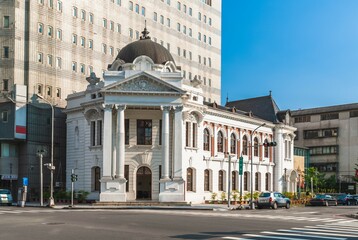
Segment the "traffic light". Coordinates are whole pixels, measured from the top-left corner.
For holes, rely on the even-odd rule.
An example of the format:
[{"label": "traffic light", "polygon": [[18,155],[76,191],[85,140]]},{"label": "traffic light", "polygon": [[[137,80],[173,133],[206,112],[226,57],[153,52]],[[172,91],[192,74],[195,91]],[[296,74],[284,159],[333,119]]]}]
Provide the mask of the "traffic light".
[{"label": "traffic light", "polygon": [[71,174],[71,182],[75,182],[79,179],[78,178],[77,174]]},{"label": "traffic light", "polygon": [[266,147],[274,147],[278,144],[274,141],[272,142],[264,142],[263,146],[264,145]]}]

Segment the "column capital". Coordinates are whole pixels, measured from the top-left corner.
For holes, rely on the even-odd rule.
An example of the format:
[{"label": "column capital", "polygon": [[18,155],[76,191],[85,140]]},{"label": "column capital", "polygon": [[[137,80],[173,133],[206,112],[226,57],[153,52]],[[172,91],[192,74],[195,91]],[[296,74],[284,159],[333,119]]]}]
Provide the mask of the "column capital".
[{"label": "column capital", "polygon": [[125,110],[126,109],[126,105],[120,104],[115,104],[115,109],[120,110],[118,111]]},{"label": "column capital", "polygon": [[161,106],[161,110],[165,112],[170,111],[172,107],[173,106]]},{"label": "column capital", "polygon": [[106,110],[112,110],[113,108],[113,104],[102,104],[103,109]]},{"label": "column capital", "polygon": [[183,105],[178,105],[180,106],[175,106],[174,108],[176,113],[177,112],[181,112],[183,109]]}]

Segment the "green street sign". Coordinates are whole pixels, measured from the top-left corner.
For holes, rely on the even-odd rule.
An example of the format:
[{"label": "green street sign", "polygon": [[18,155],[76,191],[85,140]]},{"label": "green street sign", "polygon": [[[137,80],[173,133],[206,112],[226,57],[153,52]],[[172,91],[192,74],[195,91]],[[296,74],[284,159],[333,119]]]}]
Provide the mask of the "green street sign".
[{"label": "green street sign", "polygon": [[243,175],[243,157],[240,157],[239,160],[239,175]]}]

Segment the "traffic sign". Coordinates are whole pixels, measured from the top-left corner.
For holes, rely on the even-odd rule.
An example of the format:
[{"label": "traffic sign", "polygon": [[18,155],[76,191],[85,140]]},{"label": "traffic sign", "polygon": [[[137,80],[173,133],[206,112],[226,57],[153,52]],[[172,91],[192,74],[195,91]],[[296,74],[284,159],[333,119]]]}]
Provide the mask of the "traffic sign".
[{"label": "traffic sign", "polygon": [[243,157],[240,157],[239,160],[239,175],[243,175]]}]

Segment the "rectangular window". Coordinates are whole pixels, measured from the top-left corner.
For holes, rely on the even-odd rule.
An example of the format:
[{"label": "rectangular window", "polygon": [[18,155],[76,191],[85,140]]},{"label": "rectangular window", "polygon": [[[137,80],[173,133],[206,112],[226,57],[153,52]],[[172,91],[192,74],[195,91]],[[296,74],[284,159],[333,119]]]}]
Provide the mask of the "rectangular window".
[{"label": "rectangular window", "polygon": [[170,18],[167,18],[167,27],[170,27],[171,23]]},{"label": "rectangular window", "polygon": [[74,34],[72,36],[72,42],[73,44],[77,44],[77,36],[78,35]]},{"label": "rectangular window", "polygon": [[85,38],[83,37],[81,37],[80,44],[82,47],[85,47]]},{"label": "rectangular window", "polygon": [[135,12],[139,14],[139,5],[137,3],[135,6]]},{"label": "rectangular window", "polygon": [[49,8],[53,8],[53,0],[48,0],[48,4]]},{"label": "rectangular window", "polygon": [[181,8],[181,4],[178,0],[177,4],[177,8],[180,12]]},{"label": "rectangular window", "polygon": [[97,123],[97,140],[96,138],[97,142],[97,146],[101,146],[102,144],[102,120],[98,120]]},{"label": "rectangular window", "polygon": [[152,145],[152,120],[137,120],[137,145]]},{"label": "rectangular window", "polygon": [[93,49],[93,40],[90,39],[88,42],[88,45],[90,49]]},{"label": "rectangular window", "polygon": [[42,63],[43,63],[43,54],[42,53],[38,53],[37,56],[37,62]]},{"label": "rectangular window", "polygon": [[124,176],[127,181],[126,182],[126,192],[129,192],[129,165],[125,165]]},{"label": "rectangular window", "polygon": [[46,91],[47,96],[52,96],[52,87],[51,86],[47,86]]},{"label": "rectangular window", "polygon": [[112,21],[110,21],[110,30],[113,31],[114,31],[114,22]]},{"label": "rectangular window", "polygon": [[321,114],[321,121],[326,120],[340,119],[339,118],[339,113],[327,113],[325,114]]},{"label": "rectangular window", "polygon": [[186,137],[185,142],[186,140],[186,145],[184,146],[189,147],[190,145],[190,123],[188,122],[186,122],[186,130],[185,128],[186,132]]},{"label": "rectangular window", "polygon": [[2,121],[3,123],[7,123],[8,121],[8,112],[7,111],[3,111],[2,114]]},{"label": "rectangular window", "polygon": [[8,16],[4,16],[3,21],[3,28],[9,28],[10,26],[10,17]]},{"label": "rectangular window", "polygon": [[106,44],[102,44],[102,53],[106,54],[107,52],[107,48]]},{"label": "rectangular window", "polygon": [[53,56],[51,55],[47,55],[47,64],[50,66],[54,65],[53,64]]},{"label": "rectangular window", "polygon": [[96,138],[95,140],[96,136],[96,123],[95,121],[91,121],[91,133],[90,131],[91,135],[91,146],[95,146],[96,140],[95,142]]},{"label": "rectangular window", "polygon": [[38,23],[38,33],[43,34],[43,24],[42,23]]},{"label": "rectangular window", "polygon": [[299,116],[294,118],[296,124],[297,123],[306,122],[310,122],[310,116],[308,115],[304,116]]},{"label": "rectangular window", "polygon": [[117,5],[121,6],[121,0],[116,0]]},{"label": "rectangular window", "polygon": [[193,8],[189,7],[189,15],[192,16],[192,9]]},{"label": "rectangular window", "polygon": [[145,7],[142,7],[141,9],[142,11],[141,12],[142,16],[145,16]]},{"label": "rectangular window", "polygon": [[82,21],[86,21],[86,11],[85,10],[81,10],[81,19]]},{"label": "rectangular window", "polygon": [[57,39],[62,40],[62,30],[61,29],[57,29],[56,35]]},{"label": "rectangular window", "polygon": [[3,58],[9,58],[9,47],[8,46],[4,46],[3,49]]},{"label": "rectangular window", "polygon": [[103,18],[102,23],[103,23],[103,27],[106,28],[107,28],[107,19]]},{"label": "rectangular window", "polygon": [[48,26],[48,36],[51,37],[52,37],[53,33],[53,27],[52,26]]},{"label": "rectangular window", "polygon": [[129,145],[129,119],[125,119],[125,144],[128,145]]},{"label": "rectangular window", "polygon": [[121,33],[121,24],[117,24],[117,29],[115,30],[119,33]]},{"label": "rectangular window", "polygon": [[80,72],[83,74],[85,74],[85,65],[84,64],[80,64]]},{"label": "rectangular window", "polygon": [[43,85],[39,84],[37,86],[37,93],[41,95],[42,95],[42,86]]},{"label": "rectangular window", "polygon": [[136,33],[136,38],[138,41],[139,37],[139,31],[134,32]]},{"label": "rectangular window", "polygon": [[[56,59],[56,68],[61,69],[62,67],[62,58],[58,57]],[[52,67],[52,64],[51,65]]]},{"label": "rectangular window", "polygon": [[129,10],[133,11],[133,2],[131,1],[129,1]]},{"label": "rectangular window", "polygon": [[155,11],[153,15],[153,20],[156,21],[157,21],[157,13]]},{"label": "rectangular window", "polygon": [[78,14],[78,9],[75,7],[73,7],[72,12],[72,16],[77,18]]},{"label": "rectangular window", "polygon": [[160,17],[160,23],[163,24],[164,24],[164,16],[162,14]]},{"label": "rectangular window", "polygon": [[181,31],[181,27],[180,23],[177,23],[177,31],[180,32]]},{"label": "rectangular window", "polygon": [[197,147],[197,123],[193,123],[192,126],[192,147],[195,148]]},{"label": "rectangular window", "polygon": [[160,120],[159,123],[159,145],[162,145],[162,120]]},{"label": "rectangular window", "polygon": [[62,2],[61,1],[57,1],[57,11],[62,12]]},{"label": "rectangular window", "polygon": [[209,18],[208,22],[211,27],[212,24],[212,20],[213,19]]},{"label": "rectangular window", "polygon": [[72,62],[72,70],[73,72],[77,72],[77,63],[76,62]]},{"label": "rectangular window", "polygon": [[133,29],[130,28],[129,30],[129,34],[130,38],[133,38]]},{"label": "rectangular window", "polygon": [[89,13],[89,21],[92,25],[94,21],[94,15],[91,13]]},{"label": "rectangular window", "polygon": [[8,91],[9,87],[8,84],[9,86],[9,80],[7,79],[3,79],[3,91]]},{"label": "rectangular window", "polygon": [[62,89],[58,88],[56,90],[56,96],[57,98],[61,98],[61,90]]}]

